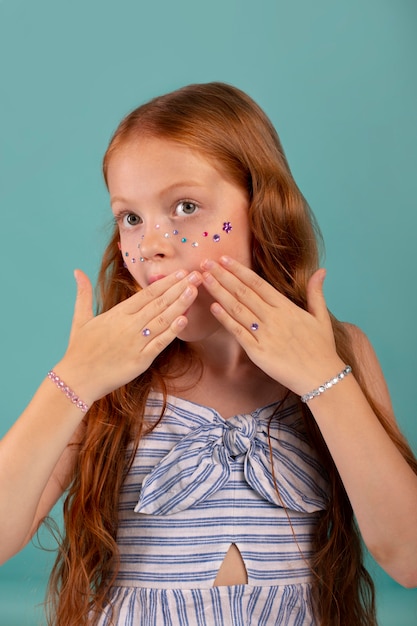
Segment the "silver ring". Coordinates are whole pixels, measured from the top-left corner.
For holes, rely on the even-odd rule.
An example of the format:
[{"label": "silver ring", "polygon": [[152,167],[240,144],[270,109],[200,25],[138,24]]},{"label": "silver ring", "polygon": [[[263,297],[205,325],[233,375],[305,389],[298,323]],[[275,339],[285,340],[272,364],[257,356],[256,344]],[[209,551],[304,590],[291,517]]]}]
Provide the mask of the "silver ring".
[{"label": "silver ring", "polygon": [[148,336],[152,333],[151,332],[149,328],[144,328],[142,331],[142,335],[144,336]]},{"label": "silver ring", "polygon": [[254,332],[256,332],[258,330],[259,326],[257,322],[253,322],[250,327],[250,330]]}]

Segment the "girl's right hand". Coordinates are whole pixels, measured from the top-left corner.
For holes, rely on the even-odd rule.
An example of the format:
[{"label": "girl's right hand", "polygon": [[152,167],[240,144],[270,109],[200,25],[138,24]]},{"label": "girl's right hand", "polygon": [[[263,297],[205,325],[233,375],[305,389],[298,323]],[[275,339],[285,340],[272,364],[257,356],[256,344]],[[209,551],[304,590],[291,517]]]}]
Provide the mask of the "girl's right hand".
[{"label": "girl's right hand", "polygon": [[188,321],[185,314],[198,294],[197,286],[203,281],[198,271],[187,275],[184,271],[177,272],[158,280],[108,311],[97,316],[93,312],[93,292],[90,280],[82,271],[76,269],[77,295],[72,326],[68,348],[64,357],[55,368],[57,373],[87,404],[91,403],[132,380],[146,370],[162,350],[166,348],[185,327]]}]

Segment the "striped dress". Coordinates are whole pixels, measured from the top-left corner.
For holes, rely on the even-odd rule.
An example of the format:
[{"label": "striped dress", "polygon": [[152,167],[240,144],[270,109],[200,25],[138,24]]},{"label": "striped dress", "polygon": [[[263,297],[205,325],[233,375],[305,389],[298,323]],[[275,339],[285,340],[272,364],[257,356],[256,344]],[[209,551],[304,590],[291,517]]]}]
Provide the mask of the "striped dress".
[{"label": "striped dress", "polygon": [[[255,411],[225,419],[215,410],[169,395],[167,409],[161,421],[152,432],[143,438],[120,496],[118,539],[120,554],[120,568],[106,607],[99,620],[99,626],[305,626],[314,626],[311,591],[311,573],[307,563],[311,553],[311,539],[318,516],[328,503],[328,483],[325,473],[303,433],[299,404],[295,397],[289,398],[274,416],[270,430],[274,468],[271,473],[268,422],[278,405],[274,404]],[[238,547],[247,571],[247,584],[215,587],[213,583],[231,543]],[[159,417],[163,396],[154,392],[149,398],[146,419],[152,423]]]}]

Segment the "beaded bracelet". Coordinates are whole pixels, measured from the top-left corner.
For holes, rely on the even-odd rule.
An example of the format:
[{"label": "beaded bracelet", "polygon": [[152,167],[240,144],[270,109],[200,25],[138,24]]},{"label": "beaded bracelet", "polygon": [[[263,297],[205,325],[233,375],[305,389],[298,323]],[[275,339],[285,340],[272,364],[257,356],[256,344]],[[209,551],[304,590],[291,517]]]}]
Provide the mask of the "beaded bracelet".
[{"label": "beaded bracelet", "polygon": [[73,404],[83,412],[87,412],[89,410],[89,406],[80,399],[60,378],[56,374],[53,370],[48,372],[48,377],[66,396]]},{"label": "beaded bracelet", "polygon": [[312,399],[320,395],[345,378],[348,374],[352,372],[351,366],[347,365],[338,375],[322,384],[322,385],[312,391],[301,396],[301,402],[306,403]]}]

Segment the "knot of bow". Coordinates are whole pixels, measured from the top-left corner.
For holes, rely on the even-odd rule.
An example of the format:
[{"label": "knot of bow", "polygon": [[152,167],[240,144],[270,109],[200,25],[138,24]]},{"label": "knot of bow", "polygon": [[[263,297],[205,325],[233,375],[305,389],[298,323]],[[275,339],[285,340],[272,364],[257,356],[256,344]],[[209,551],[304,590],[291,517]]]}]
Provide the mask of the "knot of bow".
[{"label": "knot of bow", "polygon": [[[209,498],[226,484],[231,474],[231,464],[242,458],[245,479],[249,486],[266,501],[296,511],[309,513],[324,509],[328,501],[326,478],[310,446],[297,430],[286,427],[284,437],[271,436],[272,447],[270,451],[267,428],[251,415],[239,415],[229,419],[201,425],[184,436],[144,479],[135,512],[156,515],[169,515],[195,506]],[[271,456],[274,464],[274,473],[271,469]]]}]

